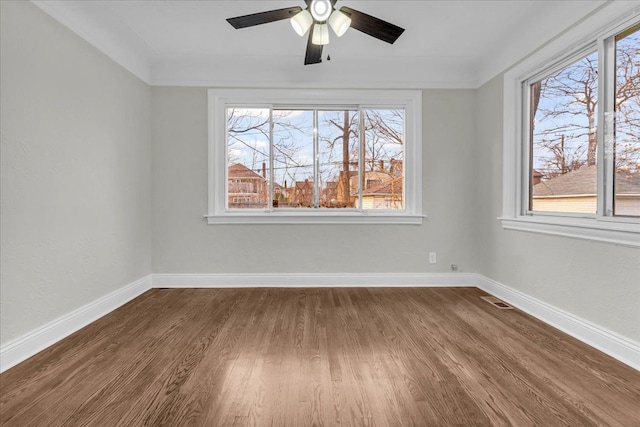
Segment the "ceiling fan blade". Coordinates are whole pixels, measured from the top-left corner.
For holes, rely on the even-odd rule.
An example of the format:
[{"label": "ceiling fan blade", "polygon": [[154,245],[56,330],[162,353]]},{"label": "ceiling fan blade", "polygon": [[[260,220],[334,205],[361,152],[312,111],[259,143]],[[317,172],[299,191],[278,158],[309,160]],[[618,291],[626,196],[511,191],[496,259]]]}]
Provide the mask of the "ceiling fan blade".
[{"label": "ceiling fan blade", "polygon": [[395,25],[348,7],[343,7],[339,10],[347,15],[352,19],[351,27],[364,33],[389,43],[392,44],[397,40],[404,31],[404,29]]},{"label": "ceiling fan blade", "polygon": [[316,45],[312,43],[313,32],[315,28],[315,24],[310,28],[306,52],[304,64],[306,65],[313,64],[321,63],[323,59],[321,59],[323,47],[322,45]]},{"label": "ceiling fan blade", "polygon": [[249,27],[272,22],[290,18],[303,9],[297,6],[296,7],[292,7],[274,10],[236,17],[226,19],[233,27],[237,29]]}]

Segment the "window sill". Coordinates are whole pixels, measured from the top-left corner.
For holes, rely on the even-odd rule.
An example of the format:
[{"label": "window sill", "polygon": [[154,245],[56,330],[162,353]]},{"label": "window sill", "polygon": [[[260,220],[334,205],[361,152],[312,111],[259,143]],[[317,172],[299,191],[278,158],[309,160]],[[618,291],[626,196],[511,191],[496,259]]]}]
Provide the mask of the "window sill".
[{"label": "window sill", "polygon": [[279,212],[277,213],[237,213],[222,215],[205,215],[208,224],[390,224],[421,225],[426,216],[422,215],[369,213],[367,214],[359,213],[319,214],[314,212],[306,214],[302,213],[289,213]]},{"label": "window sill", "polygon": [[575,238],[608,243],[625,246],[640,248],[640,223],[626,220],[615,222],[608,218],[603,220],[586,218],[530,217],[519,216],[514,218],[500,217],[504,229],[522,231]]}]

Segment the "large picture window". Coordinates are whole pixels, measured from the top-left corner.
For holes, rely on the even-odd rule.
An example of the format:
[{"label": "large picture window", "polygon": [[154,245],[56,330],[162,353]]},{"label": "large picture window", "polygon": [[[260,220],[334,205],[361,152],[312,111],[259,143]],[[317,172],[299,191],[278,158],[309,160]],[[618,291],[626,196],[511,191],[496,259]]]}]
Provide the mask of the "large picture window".
[{"label": "large picture window", "polygon": [[421,152],[419,143],[420,103],[421,93],[413,91],[323,91],[310,98],[304,91],[212,91],[210,95],[210,167],[210,205],[209,222],[329,222],[420,223]]},{"label": "large picture window", "polygon": [[[605,241],[638,247],[640,242],[640,18],[626,16],[626,23],[620,20],[585,38],[581,47],[574,42],[564,54],[551,53],[561,39],[516,66],[505,74],[505,142],[504,205],[502,223],[505,228]],[[554,59],[546,64],[535,63],[535,58],[545,55]],[[574,30],[589,33],[588,20]],[[570,41],[574,34],[567,34],[565,38]]]}]

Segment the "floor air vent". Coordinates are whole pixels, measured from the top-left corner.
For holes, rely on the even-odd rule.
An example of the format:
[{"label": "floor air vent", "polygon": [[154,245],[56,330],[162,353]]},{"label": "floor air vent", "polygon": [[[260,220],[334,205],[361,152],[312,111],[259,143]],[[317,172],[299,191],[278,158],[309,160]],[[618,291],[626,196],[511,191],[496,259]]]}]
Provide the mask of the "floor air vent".
[{"label": "floor air vent", "polygon": [[509,309],[513,309],[513,307],[501,300],[495,297],[491,296],[485,296],[480,298],[484,300],[495,306],[496,308],[505,310]]}]

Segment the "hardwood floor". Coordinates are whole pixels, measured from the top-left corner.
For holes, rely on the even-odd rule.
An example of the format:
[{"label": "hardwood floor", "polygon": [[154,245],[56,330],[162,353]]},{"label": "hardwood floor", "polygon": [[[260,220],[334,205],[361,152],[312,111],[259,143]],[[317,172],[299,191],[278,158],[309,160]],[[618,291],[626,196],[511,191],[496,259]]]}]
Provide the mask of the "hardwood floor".
[{"label": "hardwood floor", "polygon": [[258,425],[290,426],[323,425],[394,425],[444,426],[449,425],[640,426],[640,373],[517,310],[499,310],[479,298],[485,294],[476,288],[353,288],[326,289],[154,289],[30,359],[0,375],[0,424],[4,426],[81,426],[192,425],[215,426]]}]

